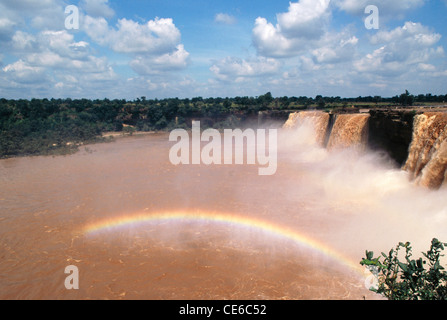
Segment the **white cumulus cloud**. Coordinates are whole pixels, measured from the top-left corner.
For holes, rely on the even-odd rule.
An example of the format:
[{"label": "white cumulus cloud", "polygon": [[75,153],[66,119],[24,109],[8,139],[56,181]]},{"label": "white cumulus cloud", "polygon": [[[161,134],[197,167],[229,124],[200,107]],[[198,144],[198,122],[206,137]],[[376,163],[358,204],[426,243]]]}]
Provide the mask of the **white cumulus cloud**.
[{"label": "white cumulus cloud", "polygon": [[107,45],[116,52],[125,53],[137,53],[160,54],[164,54],[169,52],[176,48],[180,41],[181,36],[179,31],[174,24],[172,19],[158,18],[151,20],[144,24],[141,24],[135,21],[126,19],[119,19],[116,28],[110,27],[105,19],[101,17],[97,19],[86,15],[84,23],[84,30],[94,41],[102,45]]},{"label": "white cumulus cloud", "polygon": [[59,31],[42,31],[35,35],[18,30],[13,36],[12,45],[20,58],[15,62],[9,64],[2,68],[3,73],[0,74],[1,82],[16,87],[32,85],[36,88],[44,88],[51,91],[51,88],[66,89],[65,93],[72,93],[75,88],[80,94],[97,85],[102,81],[111,81],[116,80],[117,76],[105,57],[95,57],[88,42],[82,41],[75,41],[74,36],[65,30]]},{"label": "white cumulus cloud", "polygon": [[19,60],[15,62],[6,66],[2,69],[8,78],[14,81],[21,83],[33,83],[37,81],[42,81],[45,77],[45,69],[41,67],[33,66],[30,65],[23,60]]},{"label": "white cumulus cloud", "polygon": [[91,39],[101,45],[110,47],[113,51],[130,55],[132,59],[130,65],[134,71],[141,75],[159,73],[163,71],[167,71],[178,70],[186,67],[189,62],[189,54],[181,43],[181,34],[171,18],[156,18],[145,23],[141,23],[128,19],[119,19],[115,27],[110,26],[105,18],[101,17],[95,18],[87,15],[84,18],[85,25],[84,30]]},{"label": "white cumulus cloud", "polygon": [[364,72],[378,73],[384,75],[392,75],[404,73],[411,69],[423,66],[427,66],[432,59],[443,57],[444,53],[444,49],[440,46],[435,46],[441,40],[441,35],[432,31],[427,27],[419,23],[407,22],[401,27],[398,27],[390,31],[381,31],[371,37],[371,44],[381,46],[354,63],[355,68],[359,71]]},{"label": "white cumulus cloud", "polygon": [[218,79],[226,81],[233,81],[242,78],[246,78],[277,74],[282,64],[275,59],[271,58],[260,57],[249,59],[240,59],[232,57],[227,57],[214,63],[210,69]]},{"label": "white cumulus cloud", "polygon": [[327,31],[328,24],[331,13],[329,4],[330,0],[301,0],[298,2],[289,4],[288,12],[277,14],[277,23],[275,26],[262,17],[257,17],[253,31],[253,42],[256,49],[261,55],[271,57],[290,57],[314,47],[316,42],[320,40]]},{"label": "white cumulus cloud", "polygon": [[293,4],[292,1],[289,6],[288,12],[278,14],[277,17],[278,23],[276,28],[289,38],[305,38],[312,39],[317,38],[324,33],[324,27],[328,18],[330,15],[329,6],[330,0],[302,0]]},{"label": "white cumulus cloud", "polygon": [[171,71],[184,69],[188,65],[189,61],[189,54],[184,48],[184,44],[178,44],[175,51],[161,55],[157,56],[147,55],[138,56],[130,62],[130,65],[135,72],[141,75],[159,74],[166,71]]}]

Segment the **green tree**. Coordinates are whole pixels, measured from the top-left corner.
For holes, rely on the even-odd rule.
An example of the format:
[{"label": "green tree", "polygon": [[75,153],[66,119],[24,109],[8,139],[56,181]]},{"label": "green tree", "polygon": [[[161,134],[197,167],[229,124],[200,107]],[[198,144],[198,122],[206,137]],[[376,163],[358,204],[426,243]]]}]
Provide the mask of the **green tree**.
[{"label": "green tree", "polygon": [[373,102],[377,105],[378,103],[382,101],[382,97],[380,96],[374,96],[373,98]]},{"label": "green tree", "polygon": [[[412,248],[409,242],[398,244],[395,249],[391,249],[388,254],[382,253],[381,257],[374,258],[374,253],[371,251],[366,251],[366,258],[363,258],[360,264],[374,271],[378,276],[378,287],[369,289],[384,296],[391,300],[447,300],[447,275],[440,263],[441,253],[447,244],[439,241],[438,239],[434,238],[431,243],[430,249],[426,253],[422,253],[425,258],[412,259]],[[405,249],[404,261],[399,259],[399,253],[401,249]]]},{"label": "green tree", "polygon": [[[271,93],[272,92],[267,92],[266,94],[259,96],[257,100],[257,104],[263,105],[265,107],[269,105],[273,100],[274,99]],[[247,104],[248,101],[247,101],[242,103]],[[248,100],[248,97],[246,97],[246,100]]]},{"label": "green tree", "polygon": [[404,106],[412,106],[414,102],[414,96],[409,93],[407,89],[406,92],[400,95],[399,98],[399,103]]},{"label": "green tree", "polygon": [[325,107],[326,103],[326,102],[322,96],[321,95],[317,95],[319,96],[316,96],[315,100],[319,109],[323,109]]}]

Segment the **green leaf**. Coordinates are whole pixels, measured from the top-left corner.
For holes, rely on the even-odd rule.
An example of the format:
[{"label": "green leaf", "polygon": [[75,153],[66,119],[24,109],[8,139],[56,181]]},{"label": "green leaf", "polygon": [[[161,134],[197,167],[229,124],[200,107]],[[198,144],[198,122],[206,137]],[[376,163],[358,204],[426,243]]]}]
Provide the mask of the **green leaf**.
[{"label": "green leaf", "polygon": [[362,265],[370,266],[371,265],[376,265],[377,263],[377,261],[365,259],[364,259],[359,263]]},{"label": "green leaf", "polygon": [[408,268],[406,264],[399,262],[398,263],[399,267],[405,272],[408,272]]},{"label": "green leaf", "polygon": [[421,257],[419,260],[418,258],[417,262],[416,260],[417,266],[419,269],[423,269],[423,261]]}]

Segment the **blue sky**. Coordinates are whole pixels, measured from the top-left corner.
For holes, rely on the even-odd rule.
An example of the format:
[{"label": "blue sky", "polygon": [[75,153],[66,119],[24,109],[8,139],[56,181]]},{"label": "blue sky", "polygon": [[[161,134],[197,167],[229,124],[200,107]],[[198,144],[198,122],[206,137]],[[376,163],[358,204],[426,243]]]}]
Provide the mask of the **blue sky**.
[{"label": "blue sky", "polygon": [[[332,96],[353,97],[370,95],[393,96],[408,90],[415,94],[426,93],[447,94],[446,36],[447,0],[301,0],[297,1],[247,0],[202,0],[198,1],[162,0],[0,0],[0,97],[13,98],[119,98],[132,99],[143,96],[150,98],[167,98],[258,96],[269,91],[275,96]],[[364,21],[368,16],[364,9],[369,5],[375,5],[379,11],[379,29],[366,29]],[[79,29],[67,29],[65,7],[75,5],[79,13]]]}]

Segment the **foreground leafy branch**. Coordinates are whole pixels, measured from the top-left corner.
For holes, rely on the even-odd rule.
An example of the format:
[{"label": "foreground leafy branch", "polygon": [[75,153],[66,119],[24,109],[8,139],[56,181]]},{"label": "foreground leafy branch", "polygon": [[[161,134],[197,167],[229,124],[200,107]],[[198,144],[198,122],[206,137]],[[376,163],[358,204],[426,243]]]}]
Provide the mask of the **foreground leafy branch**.
[{"label": "foreground leafy branch", "polygon": [[[387,254],[383,253],[375,259],[373,251],[366,251],[366,257],[359,263],[377,275],[378,284],[374,287],[370,288],[370,290],[382,295],[391,300],[447,300],[447,274],[440,262],[441,254],[447,244],[439,241],[435,237],[431,242],[431,247],[426,253],[422,253],[425,258],[412,259],[412,248],[409,242],[399,244]],[[403,261],[399,260],[399,254],[401,250],[405,250],[405,255]]]}]

